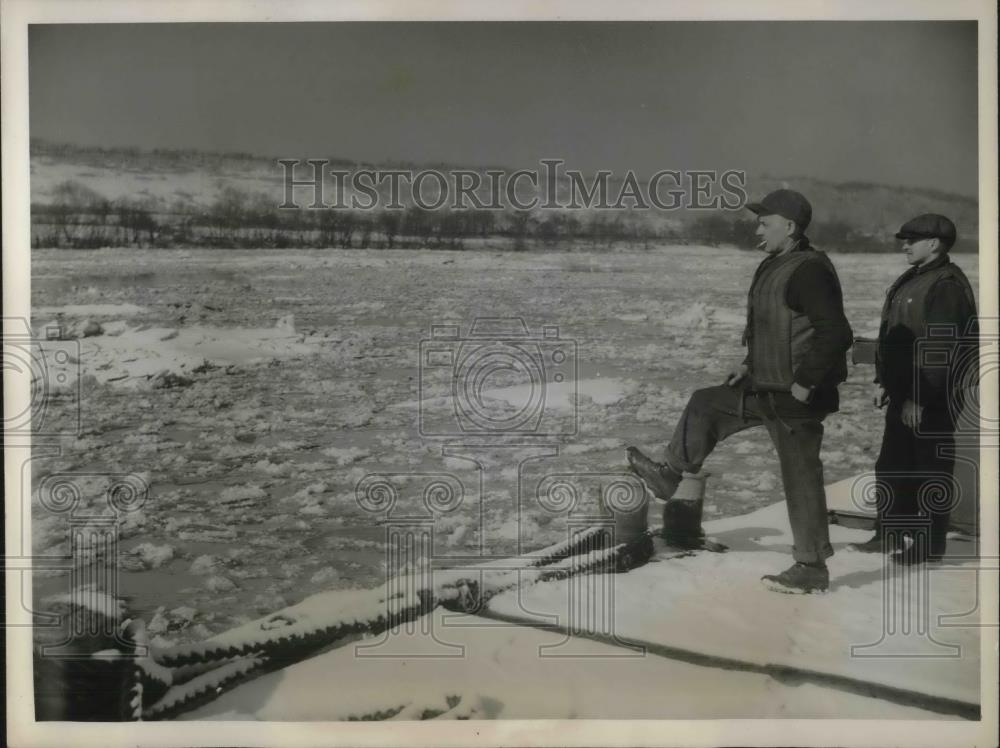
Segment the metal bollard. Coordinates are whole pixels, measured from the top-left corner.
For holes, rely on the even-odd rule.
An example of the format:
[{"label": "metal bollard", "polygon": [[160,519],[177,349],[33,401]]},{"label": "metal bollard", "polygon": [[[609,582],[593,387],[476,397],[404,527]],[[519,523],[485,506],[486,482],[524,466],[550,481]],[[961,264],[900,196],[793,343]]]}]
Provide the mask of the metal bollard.
[{"label": "metal bollard", "polygon": [[613,519],[614,535],[613,543],[617,544],[633,542],[642,537],[648,530],[648,523],[647,519],[649,499],[644,489],[632,493],[628,501],[622,502],[609,502],[606,496],[602,496],[602,504],[605,512],[609,513]]},{"label": "metal bollard", "polygon": [[614,512],[615,528],[615,543],[630,543],[644,535],[648,529],[648,511],[647,506],[649,502],[648,497],[643,499],[643,503],[634,512]]}]

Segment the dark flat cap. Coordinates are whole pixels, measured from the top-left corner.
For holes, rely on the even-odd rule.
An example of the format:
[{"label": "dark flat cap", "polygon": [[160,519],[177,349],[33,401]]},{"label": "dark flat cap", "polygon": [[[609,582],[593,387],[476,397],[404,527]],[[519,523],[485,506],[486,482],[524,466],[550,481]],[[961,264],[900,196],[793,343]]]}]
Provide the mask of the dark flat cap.
[{"label": "dark flat cap", "polygon": [[938,238],[949,247],[955,243],[957,236],[957,231],[953,221],[942,215],[929,213],[920,215],[906,222],[895,235],[897,239],[909,239],[914,240],[932,238]]},{"label": "dark flat cap", "polygon": [[803,230],[807,227],[811,220],[812,214],[812,207],[806,198],[801,194],[795,191],[786,189],[779,189],[768,194],[759,202],[748,203],[745,207],[760,216],[769,215],[778,215],[794,222]]}]

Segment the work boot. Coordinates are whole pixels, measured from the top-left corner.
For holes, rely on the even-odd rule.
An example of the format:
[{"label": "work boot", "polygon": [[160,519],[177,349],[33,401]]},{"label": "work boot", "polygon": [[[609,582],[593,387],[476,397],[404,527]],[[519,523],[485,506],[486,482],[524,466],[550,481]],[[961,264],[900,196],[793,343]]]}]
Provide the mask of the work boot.
[{"label": "work boot", "polygon": [[829,584],[829,572],[824,562],[809,564],[797,561],[794,565],[777,575],[766,575],[761,578],[767,587],[774,591],[792,594],[804,594],[827,591]]},{"label": "work boot", "polygon": [[627,452],[627,459],[633,471],[644,481],[651,492],[659,499],[666,501],[672,497],[682,479],[682,473],[674,470],[666,463],[656,463],[635,447],[628,447]]}]

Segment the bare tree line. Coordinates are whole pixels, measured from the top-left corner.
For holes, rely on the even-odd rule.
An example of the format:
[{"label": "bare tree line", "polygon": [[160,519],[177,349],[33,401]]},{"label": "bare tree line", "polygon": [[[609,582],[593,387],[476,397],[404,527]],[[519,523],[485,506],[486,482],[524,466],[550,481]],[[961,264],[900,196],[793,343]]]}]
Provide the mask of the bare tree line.
[{"label": "bare tree line", "polygon": [[53,189],[51,202],[32,204],[32,247],[41,248],[149,247],[154,248],[191,247],[242,248],[434,248],[465,249],[472,240],[503,239],[515,250],[537,245],[550,246],[569,241],[584,241],[595,247],[613,248],[619,244],[648,246],[659,237],[645,222],[616,215],[577,216],[568,212],[538,216],[523,211],[463,210],[428,210],[413,206],[400,210],[379,211],[280,209],[266,195],[250,193],[231,186],[223,187],[210,205],[202,207],[184,198],[167,207],[152,198],[109,200],[87,186],[72,180],[60,183]]},{"label": "bare tree line", "polygon": [[[269,196],[225,185],[209,205],[198,205],[191,195],[181,193],[171,205],[151,197],[109,200],[81,182],[68,180],[55,185],[49,203],[32,203],[32,247],[88,249],[106,247],[162,248],[191,247],[226,248],[310,248],[355,249],[438,248],[461,250],[492,240],[489,245],[521,251],[536,247],[574,246],[592,249],[649,248],[655,243],[693,243],[714,246],[730,245],[748,248],[754,246],[754,221],[738,213],[706,212],[680,225],[656,224],[644,213],[613,211],[558,211],[428,210],[413,206],[400,210],[379,211],[280,209]],[[817,246],[840,251],[872,252],[896,251],[892,238],[863,232],[842,220],[815,221],[808,232]],[[961,237],[956,251],[976,251],[976,241]]]}]

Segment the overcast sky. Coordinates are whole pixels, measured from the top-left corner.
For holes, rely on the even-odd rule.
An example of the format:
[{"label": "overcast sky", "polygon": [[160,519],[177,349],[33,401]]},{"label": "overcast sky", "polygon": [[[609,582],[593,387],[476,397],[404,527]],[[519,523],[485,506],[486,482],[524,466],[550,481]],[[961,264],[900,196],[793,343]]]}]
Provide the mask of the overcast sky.
[{"label": "overcast sky", "polygon": [[474,165],[534,166],[540,158],[565,158],[569,167],[650,173],[660,169],[733,168],[750,172],[931,187],[971,195],[977,194],[976,26],[974,22],[900,23],[718,23],[644,22],[638,23],[187,24],[34,26],[30,28],[30,130],[36,138],[90,145],[232,150],[287,157],[337,156],[360,160],[446,161]]}]

